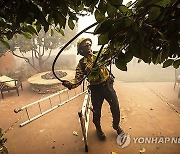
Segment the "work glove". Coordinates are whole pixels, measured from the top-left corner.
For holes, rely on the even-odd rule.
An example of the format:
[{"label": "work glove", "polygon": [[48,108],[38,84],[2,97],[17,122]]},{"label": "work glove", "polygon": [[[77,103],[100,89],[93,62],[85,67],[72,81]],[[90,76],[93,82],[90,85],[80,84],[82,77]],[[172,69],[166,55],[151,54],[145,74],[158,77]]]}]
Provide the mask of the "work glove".
[{"label": "work glove", "polygon": [[66,80],[64,80],[63,82],[62,80],[62,85],[66,87],[70,90],[72,89],[72,85],[71,82],[70,82]]}]

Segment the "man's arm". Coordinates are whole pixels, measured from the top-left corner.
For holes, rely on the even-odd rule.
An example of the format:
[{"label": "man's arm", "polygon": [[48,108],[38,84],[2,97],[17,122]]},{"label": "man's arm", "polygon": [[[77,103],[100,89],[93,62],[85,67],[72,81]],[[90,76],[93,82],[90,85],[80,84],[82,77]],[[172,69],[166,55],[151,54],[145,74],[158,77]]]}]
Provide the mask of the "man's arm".
[{"label": "man's arm", "polygon": [[62,85],[63,85],[69,89],[73,89],[79,86],[82,82],[83,76],[84,78],[84,73],[82,68],[80,64],[79,62],[76,68],[76,71],[75,78],[69,81],[68,80],[64,80],[62,83]]}]

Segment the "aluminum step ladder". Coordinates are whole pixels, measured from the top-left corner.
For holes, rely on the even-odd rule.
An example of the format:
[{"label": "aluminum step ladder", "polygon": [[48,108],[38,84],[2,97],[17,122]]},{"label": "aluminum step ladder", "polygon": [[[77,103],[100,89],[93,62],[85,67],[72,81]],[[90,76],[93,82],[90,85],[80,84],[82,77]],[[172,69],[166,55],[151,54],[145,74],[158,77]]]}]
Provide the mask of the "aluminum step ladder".
[{"label": "aluminum step ladder", "polygon": [[90,111],[93,111],[91,107],[90,108],[91,104],[91,101],[90,92],[87,90],[85,94],[85,95],[82,107],[80,112],[78,112],[80,122],[82,131],[83,138],[85,146],[85,151],[88,152],[88,137],[87,139],[89,122]]},{"label": "aluminum step ladder", "polygon": [[[79,93],[77,93],[76,89],[72,89],[74,90],[74,95],[72,96],[70,96],[69,91],[71,91],[66,88],[49,96],[43,98],[29,104],[14,110],[15,113],[22,112],[20,111],[25,111],[27,116],[28,120],[27,120],[20,124],[20,128],[21,127],[33,121],[50,112],[67,103],[83,94],[87,92],[87,87],[85,83],[84,82],[81,86],[81,89]],[[30,112],[30,108],[34,107],[32,106],[38,106],[39,110],[39,113],[35,115],[31,116]],[[42,110],[42,105],[46,104],[47,106],[47,102],[49,104],[49,108],[46,110]],[[62,102],[61,95],[65,95],[66,92],[67,98],[67,99],[63,101]],[[58,100],[59,104],[55,105],[53,105],[52,101],[53,99]]]}]

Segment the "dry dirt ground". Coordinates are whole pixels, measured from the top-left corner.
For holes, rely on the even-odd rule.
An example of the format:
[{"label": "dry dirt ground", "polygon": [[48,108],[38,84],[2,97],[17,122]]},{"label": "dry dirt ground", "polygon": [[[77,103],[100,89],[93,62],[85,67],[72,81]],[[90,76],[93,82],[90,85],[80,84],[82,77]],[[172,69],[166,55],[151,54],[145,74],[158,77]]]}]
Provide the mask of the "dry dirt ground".
[{"label": "dry dirt ground", "polygon": [[[180,137],[180,99],[177,98],[179,87],[174,90],[173,87],[174,82],[145,82],[125,83],[117,81],[115,83],[115,87],[120,104],[121,112],[121,125],[125,132],[129,133],[131,137],[131,144],[123,149],[117,146],[116,139],[117,136],[111,125],[112,118],[108,103],[104,101],[102,112],[102,127],[107,137],[106,141],[99,141],[96,135],[94,126],[92,122],[92,115],[91,113],[88,136],[89,154],[110,154],[113,152],[120,154],[139,154],[141,148],[144,148],[146,154],[180,154],[180,143],[142,143],[143,139],[139,140],[139,142],[135,144],[135,138],[153,137],[162,138]],[[6,144],[10,154],[84,154],[84,145],[82,140],[81,129],[77,114],[81,108],[83,100],[83,95],[36,120],[20,128],[19,124],[28,119],[27,118],[25,111],[20,112],[16,114],[13,110],[20,107],[28,104],[48,95],[38,94],[34,93],[30,88],[28,82],[23,82],[24,91],[20,91],[20,96],[18,97],[16,92],[14,91],[4,94],[5,99],[0,99],[0,127],[5,131],[9,128],[5,136],[8,140]],[[29,109],[30,117],[38,111],[31,108]],[[43,110],[49,108],[50,104],[47,103],[43,108]],[[77,132],[78,136],[73,135],[73,131]],[[53,105],[57,104],[56,100],[53,100]],[[67,96],[63,96],[65,100]]]}]

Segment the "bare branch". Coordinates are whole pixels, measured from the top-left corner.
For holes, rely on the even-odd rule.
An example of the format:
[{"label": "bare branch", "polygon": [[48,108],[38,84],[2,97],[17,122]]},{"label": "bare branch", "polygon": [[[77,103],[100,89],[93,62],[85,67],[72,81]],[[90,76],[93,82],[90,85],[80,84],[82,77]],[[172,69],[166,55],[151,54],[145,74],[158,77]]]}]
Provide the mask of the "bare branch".
[{"label": "bare branch", "polygon": [[44,60],[44,62],[48,60],[51,54],[52,50],[51,48],[47,58]]},{"label": "bare branch", "polygon": [[40,49],[41,49],[39,45],[39,51],[38,54],[39,58],[42,57],[41,50]]},{"label": "bare branch", "polygon": [[[45,40],[44,40],[43,51],[42,54],[40,55],[42,57],[44,54],[45,53]],[[45,38],[44,38],[45,39]]]},{"label": "bare branch", "polygon": [[[39,55],[38,57],[39,53],[35,50],[34,49],[35,54],[35,58],[38,59],[39,59]],[[37,54],[38,54],[38,55],[37,56]]]},{"label": "bare branch", "polygon": [[[21,50],[22,49],[19,49],[22,56],[26,58]],[[26,59],[30,60],[28,58]],[[31,61],[29,61],[29,62],[30,62]]]},{"label": "bare branch", "polygon": [[30,61],[26,56],[25,58],[23,54],[22,53],[23,56],[18,55],[13,51],[11,51],[12,54],[17,57],[25,60],[26,64],[27,63],[34,69],[38,72],[41,70],[39,70],[32,65]]},{"label": "bare branch", "polygon": [[34,56],[34,52],[33,49],[31,54],[32,56],[32,61],[34,67],[35,65]]}]

